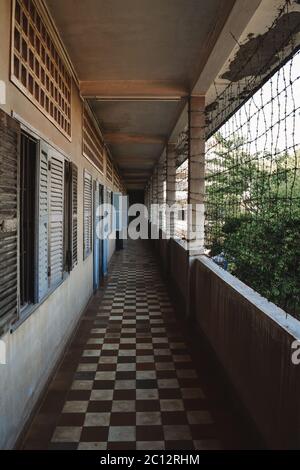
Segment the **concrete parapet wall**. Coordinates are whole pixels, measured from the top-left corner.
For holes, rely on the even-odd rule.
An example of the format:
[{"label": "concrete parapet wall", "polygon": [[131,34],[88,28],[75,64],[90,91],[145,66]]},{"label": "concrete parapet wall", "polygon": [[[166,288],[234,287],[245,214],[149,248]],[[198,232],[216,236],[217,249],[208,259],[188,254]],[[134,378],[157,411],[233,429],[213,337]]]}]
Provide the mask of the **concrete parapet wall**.
[{"label": "concrete parapet wall", "polygon": [[219,267],[204,255],[194,263],[191,276],[193,286],[192,297],[198,324],[208,339],[233,386],[266,443],[271,448],[300,448],[300,365],[293,365],[291,358],[293,351],[290,345],[300,337],[300,322],[290,316],[265,299],[234,277]]},{"label": "concrete parapet wall", "polygon": [[[245,410],[261,435],[267,447],[274,449],[294,449],[300,447],[300,366],[292,363],[292,343],[296,340],[300,340],[300,322],[269,302],[236,278],[216,265],[213,261],[202,255],[192,263],[189,278],[189,299],[191,310],[196,318],[199,327],[206,337]],[[187,301],[188,260],[184,246],[170,239],[167,243],[169,253],[167,271],[173,288],[178,290],[185,301]],[[165,240],[160,240],[155,246],[166,244]],[[161,252],[161,247],[156,250]]]}]

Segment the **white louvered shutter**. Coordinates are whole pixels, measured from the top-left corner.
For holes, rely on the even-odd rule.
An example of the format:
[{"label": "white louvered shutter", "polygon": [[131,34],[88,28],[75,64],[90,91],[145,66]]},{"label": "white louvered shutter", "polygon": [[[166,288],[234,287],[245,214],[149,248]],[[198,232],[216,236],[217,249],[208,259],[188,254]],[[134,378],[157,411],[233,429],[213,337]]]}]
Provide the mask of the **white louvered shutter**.
[{"label": "white louvered shutter", "polygon": [[50,286],[51,288],[58,284],[63,279],[64,261],[64,157],[53,150],[51,150],[50,168],[49,175],[49,264]]},{"label": "white louvered shutter", "polygon": [[71,201],[72,223],[72,231],[71,235],[72,239],[71,244],[71,248],[72,252],[71,257],[71,264],[73,269],[78,262],[78,168],[73,162],[71,165],[72,178],[71,183]]},{"label": "white louvered shutter", "polygon": [[90,174],[86,171],[84,171],[84,184],[83,207],[84,225],[83,223],[84,231],[83,237],[84,239],[84,247],[83,245],[84,253],[84,259],[91,253],[92,249],[92,178]]},{"label": "white louvered shutter", "polygon": [[38,178],[38,194],[39,192],[38,203],[39,220],[38,229],[38,287],[38,301],[41,301],[48,291],[49,286],[48,271],[48,216],[49,194],[49,180],[48,176],[49,154],[48,146],[42,141],[40,143],[40,152]]},{"label": "white louvered shutter", "polygon": [[97,230],[97,224],[98,226],[100,220],[99,209],[99,202],[100,192],[99,185],[98,181],[94,181],[93,195],[94,199],[93,201],[94,213],[94,231],[95,229],[94,236],[94,246],[96,245],[97,241],[97,237],[95,234],[95,233]]},{"label": "white louvered shutter", "polygon": [[20,134],[20,126],[16,121],[0,110],[0,335],[4,333],[9,327],[13,320],[17,318],[18,312],[18,269],[17,265],[18,253],[18,186],[19,164]]}]

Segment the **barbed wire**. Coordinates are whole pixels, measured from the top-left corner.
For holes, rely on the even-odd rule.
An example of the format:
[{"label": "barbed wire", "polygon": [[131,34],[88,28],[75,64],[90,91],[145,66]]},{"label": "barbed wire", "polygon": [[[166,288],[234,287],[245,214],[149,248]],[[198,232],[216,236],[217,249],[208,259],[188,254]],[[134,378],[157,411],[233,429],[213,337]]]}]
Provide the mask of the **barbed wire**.
[{"label": "barbed wire", "polygon": [[[300,131],[300,53],[295,34],[300,28],[299,16],[291,21],[289,2],[285,2],[269,30],[269,36],[262,35],[261,40],[255,42],[255,74],[230,83],[219,97],[219,101],[207,115],[206,185],[206,215],[205,238],[207,253],[247,284],[294,316],[300,318]],[[274,39],[273,49],[276,59],[264,51],[267,39],[269,49]],[[254,58],[245,57],[244,66]],[[280,24],[275,34],[270,32]],[[213,126],[218,129],[212,133]],[[271,76],[269,71],[273,67]]]}]

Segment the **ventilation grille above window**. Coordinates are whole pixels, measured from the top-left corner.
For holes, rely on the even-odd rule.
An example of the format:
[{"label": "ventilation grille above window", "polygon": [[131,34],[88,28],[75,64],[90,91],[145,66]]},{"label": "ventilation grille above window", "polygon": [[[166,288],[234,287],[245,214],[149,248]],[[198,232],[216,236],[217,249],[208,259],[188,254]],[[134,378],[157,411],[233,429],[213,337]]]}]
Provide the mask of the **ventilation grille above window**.
[{"label": "ventilation grille above window", "polygon": [[113,168],[112,161],[111,161],[109,156],[107,156],[106,165],[106,178],[111,182],[113,182]]},{"label": "ventilation grille above window", "polygon": [[118,191],[119,190],[121,186],[120,179],[119,175],[115,169],[114,170],[113,176],[114,182],[114,187],[115,185],[117,189],[118,187]]},{"label": "ventilation grille above window", "polygon": [[33,0],[15,0],[14,5],[13,26],[12,59],[11,78],[13,82],[49,119],[53,124],[69,138],[71,137],[71,78],[58,51]]},{"label": "ventilation grille above window", "polygon": [[103,146],[99,132],[94,124],[93,120],[90,116],[87,110],[84,107],[83,112],[83,155],[92,161],[103,174]]}]

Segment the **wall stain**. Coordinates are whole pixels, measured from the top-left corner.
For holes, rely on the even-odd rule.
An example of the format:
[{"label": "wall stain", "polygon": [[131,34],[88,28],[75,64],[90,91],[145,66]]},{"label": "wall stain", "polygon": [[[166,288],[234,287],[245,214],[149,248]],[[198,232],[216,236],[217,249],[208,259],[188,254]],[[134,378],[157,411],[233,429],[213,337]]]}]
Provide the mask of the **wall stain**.
[{"label": "wall stain", "polygon": [[248,37],[248,41],[241,45],[235,57],[229,65],[229,70],[224,73],[221,78],[226,79],[232,82],[236,82],[246,77],[266,74],[271,67],[278,62],[279,58],[278,52],[284,48],[289,44],[291,37],[291,32],[294,35],[300,32],[300,11],[283,14],[278,20],[272,29],[268,30],[266,33],[255,36],[251,34]]}]

